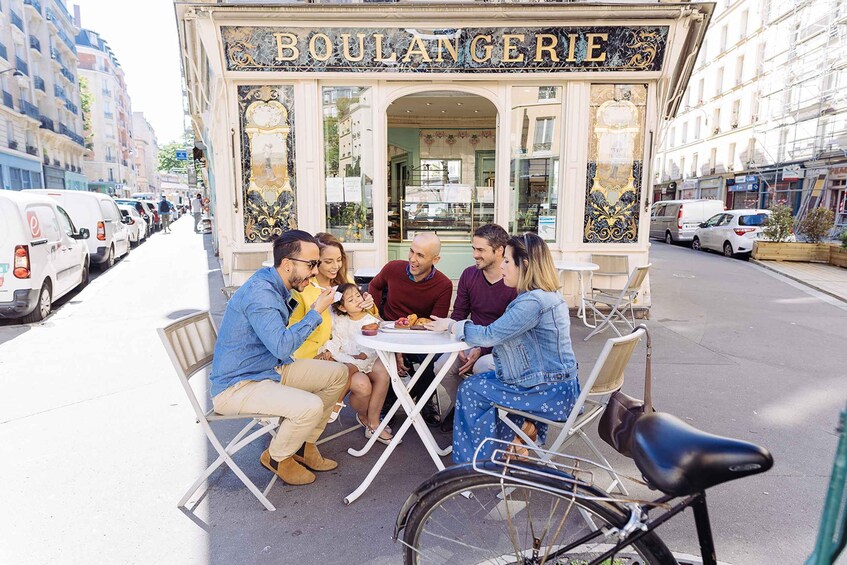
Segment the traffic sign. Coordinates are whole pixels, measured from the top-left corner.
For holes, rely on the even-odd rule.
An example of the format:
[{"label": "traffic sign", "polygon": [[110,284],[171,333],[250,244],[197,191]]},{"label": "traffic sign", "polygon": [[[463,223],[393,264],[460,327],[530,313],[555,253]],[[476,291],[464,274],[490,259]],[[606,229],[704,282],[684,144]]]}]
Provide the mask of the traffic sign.
[{"label": "traffic sign", "polygon": [[177,149],[176,152],[176,159],[182,161],[187,161],[188,159],[188,151],[185,149]]}]

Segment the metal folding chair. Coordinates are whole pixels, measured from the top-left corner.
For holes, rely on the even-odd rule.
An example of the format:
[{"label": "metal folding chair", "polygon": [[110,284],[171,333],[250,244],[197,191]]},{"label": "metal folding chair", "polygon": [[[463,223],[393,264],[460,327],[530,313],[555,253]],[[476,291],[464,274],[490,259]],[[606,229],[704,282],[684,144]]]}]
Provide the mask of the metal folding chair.
[{"label": "metal folding chair", "polygon": [[[612,481],[606,492],[618,488],[623,494],[627,494],[626,488],[608,461],[597,448],[584,431],[587,426],[601,415],[606,406],[610,395],[621,388],[624,382],[624,372],[638,343],[647,333],[646,326],[642,325],[633,332],[623,337],[613,338],[607,340],[590,375],[582,385],[581,392],[568,417],[564,422],[551,420],[518,410],[497,405],[498,417],[521,438],[526,447],[534,451],[537,457],[546,461],[550,459],[554,453],[560,453],[561,448],[574,437],[578,437],[587,445],[599,462],[607,468]],[[515,414],[536,422],[546,423],[552,429],[562,427],[547,450],[543,450],[518,426],[507,416]]]},{"label": "metal folding chair", "polygon": [[[619,285],[624,277],[630,276],[629,263],[629,259],[627,255],[604,255],[592,254],[590,257],[590,262],[597,264],[599,268],[595,271],[591,271],[591,295],[600,292],[607,294],[613,294],[618,293],[621,289]],[[608,284],[603,286],[595,286],[595,276]],[[617,278],[617,285],[611,283]]]},{"label": "metal folding chair", "polygon": [[[232,456],[244,447],[266,434],[274,436],[281,419],[277,416],[261,414],[243,414],[228,416],[218,414],[211,409],[205,412],[190,383],[190,378],[210,365],[213,359],[214,348],[217,337],[217,329],[208,311],[185,316],[157,331],[168,354],[199,423],[218,456],[192,485],[180,500],[178,506],[183,507],[213,472],[225,462],[268,511],[275,511],[274,505],[265,497],[277,479],[276,474],[262,492],[234,462]],[[210,426],[213,421],[247,419],[247,423],[225,447]]]},{"label": "metal folding chair", "polygon": [[[614,323],[621,320],[631,332],[635,326],[635,322],[633,305],[640,289],[649,271],[651,264],[646,264],[633,270],[624,288],[615,294],[611,294],[599,289],[592,297],[585,299],[586,306],[590,308],[596,328],[583,339],[586,341],[610,326],[618,336],[622,335]],[[608,307],[608,315],[601,311],[598,306]],[[632,322],[626,319],[626,309],[629,309]],[[602,319],[598,324],[597,320],[598,316]]]}]

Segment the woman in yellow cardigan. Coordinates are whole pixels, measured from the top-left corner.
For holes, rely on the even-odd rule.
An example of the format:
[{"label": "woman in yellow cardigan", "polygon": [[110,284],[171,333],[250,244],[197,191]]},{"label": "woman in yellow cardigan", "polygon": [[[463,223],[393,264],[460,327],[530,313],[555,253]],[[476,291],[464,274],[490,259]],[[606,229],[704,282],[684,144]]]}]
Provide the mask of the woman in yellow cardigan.
[{"label": "woman in yellow cardigan", "polygon": [[[327,233],[318,233],[315,237],[320,248],[320,261],[317,275],[310,280],[311,284],[299,293],[293,292],[298,301],[298,305],[292,313],[289,322],[290,326],[302,320],[323,289],[333,287],[349,282],[347,257],[342,244],[333,236]],[[330,308],[321,313],[323,321],[309,336],[300,348],[293,353],[294,359],[310,359],[314,358],[327,360],[331,359],[330,353],[322,349],[331,336],[332,324]],[[348,385],[342,393],[330,417],[329,422],[334,422],[345,405],[343,400],[350,389],[350,382],[348,376]],[[371,313],[378,316],[378,312],[369,293],[362,293],[365,300],[363,307]]]}]

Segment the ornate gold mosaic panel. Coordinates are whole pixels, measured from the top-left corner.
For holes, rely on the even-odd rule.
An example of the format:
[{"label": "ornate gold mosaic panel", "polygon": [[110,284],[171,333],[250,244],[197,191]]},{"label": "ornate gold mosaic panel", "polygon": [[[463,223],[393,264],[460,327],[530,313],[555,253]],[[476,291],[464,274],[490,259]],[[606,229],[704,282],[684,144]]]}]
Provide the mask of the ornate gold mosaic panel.
[{"label": "ornate gold mosaic panel", "polygon": [[241,150],[244,215],[244,236],[247,243],[267,242],[286,231],[297,228],[295,192],[296,186],[295,169],[294,118],[293,85],[278,86],[238,86],[238,95],[241,126]]},{"label": "ornate gold mosaic panel", "polygon": [[633,243],[637,242],[640,210],[646,99],[647,90],[645,85],[592,85],[590,97],[590,129],[585,211],[584,218],[584,243]]}]

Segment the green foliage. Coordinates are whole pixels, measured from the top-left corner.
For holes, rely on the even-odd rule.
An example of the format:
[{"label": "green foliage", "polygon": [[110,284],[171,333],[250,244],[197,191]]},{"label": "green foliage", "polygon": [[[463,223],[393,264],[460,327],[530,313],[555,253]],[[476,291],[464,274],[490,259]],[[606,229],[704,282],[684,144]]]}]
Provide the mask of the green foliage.
[{"label": "green foliage", "polygon": [[763,234],[770,240],[776,242],[787,242],[792,234],[794,221],[791,208],[785,205],[776,205],[771,207],[772,214],[764,223]]},{"label": "green foliage", "polygon": [[847,249],[847,230],[843,230],[840,235],[840,239],[842,243],[842,248]]},{"label": "green foliage", "polygon": [[186,144],[182,141],[172,141],[159,148],[158,157],[158,170],[165,172],[187,173],[187,169],[186,165],[188,161],[181,161],[176,159],[176,150],[186,149]]},{"label": "green foliage", "polygon": [[325,151],[325,164],[327,176],[338,176],[339,170],[339,147],[338,120],[333,117],[324,117],[324,139],[326,144]]},{"label": "green foliage", "polygon": [[80,98],[80,106],[84,129],[85,148],[89,149],[93,149],[93,132],[91,126],[91,106],[93,97],[88,87],[88,83],[85,77],[79,76]]},{"label": "green foliage", "polygon": [[827,208],[818,207],[806,214],[799,226],[799,231],[812,243],[820,243],[824,237],[826,237],[834,224],[834,212]]}]

